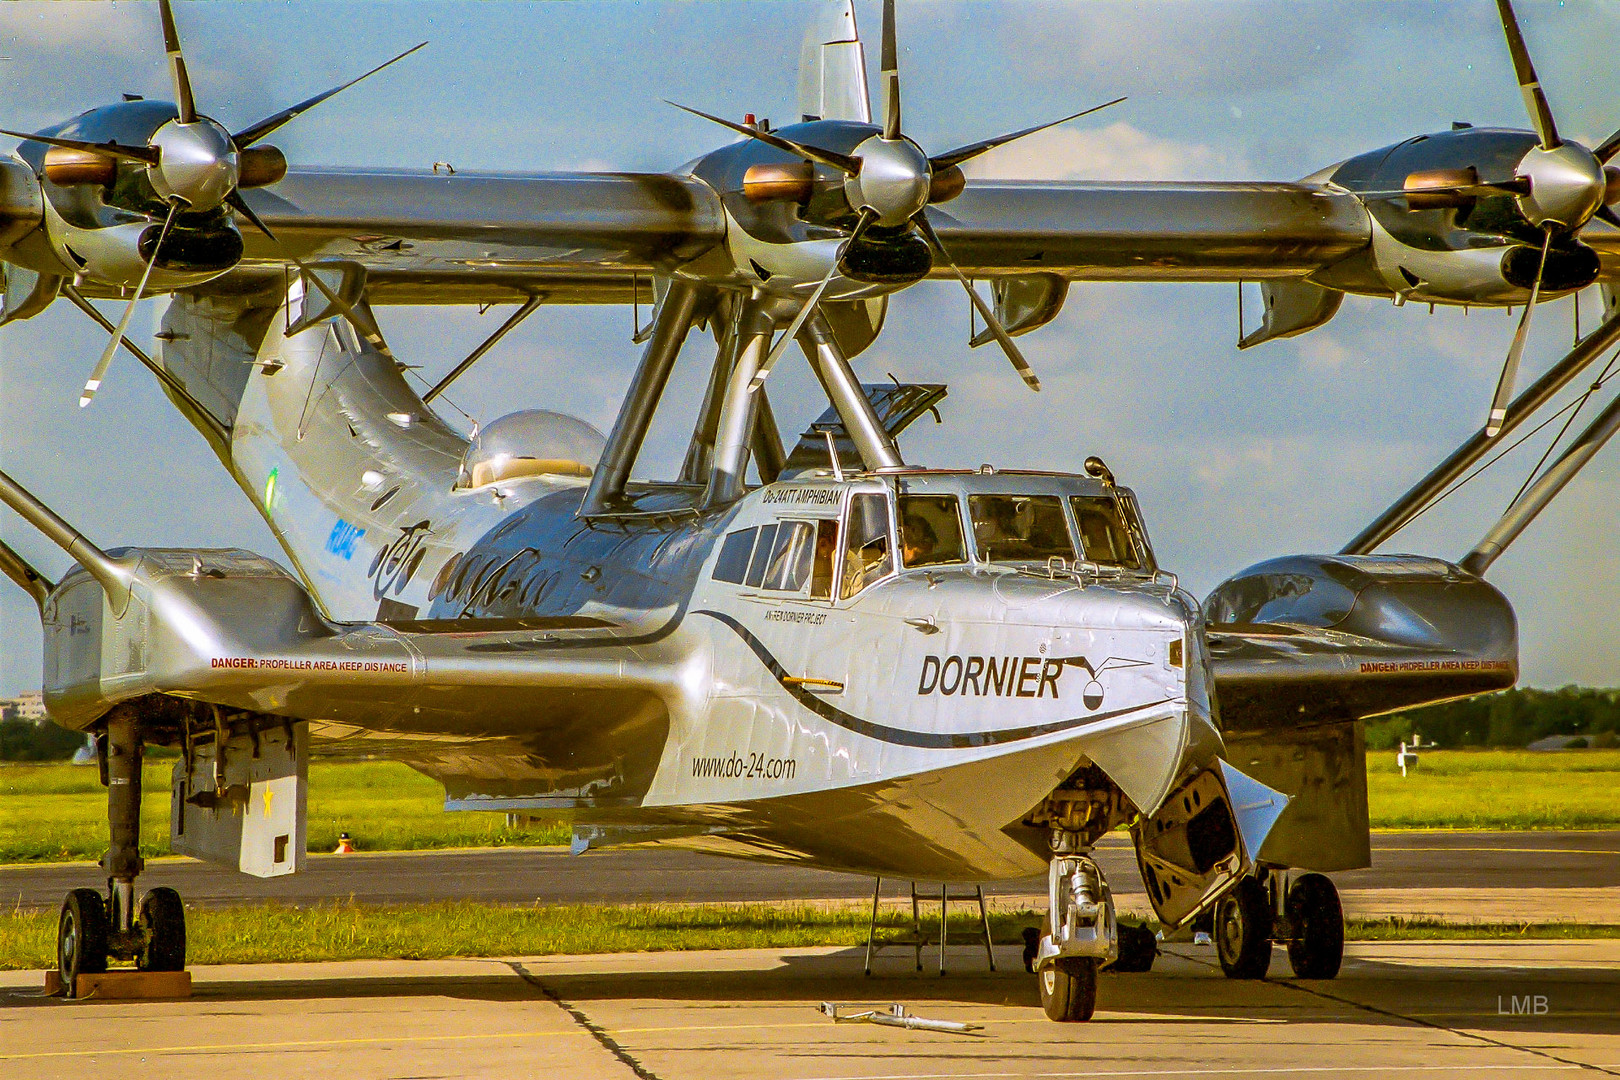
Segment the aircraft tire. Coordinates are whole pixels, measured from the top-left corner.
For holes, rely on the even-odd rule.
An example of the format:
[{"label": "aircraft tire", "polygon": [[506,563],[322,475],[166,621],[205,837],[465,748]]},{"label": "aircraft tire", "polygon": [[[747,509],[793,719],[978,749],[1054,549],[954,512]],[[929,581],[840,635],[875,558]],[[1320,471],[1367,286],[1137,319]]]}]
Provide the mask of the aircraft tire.
[{"label": "aircraft tire", "polygon": [[59,920],[58,947],[58,967],[67,996],[75,996],[78,975],[106,972],[110,929],[105,902],[95,889],[77,888],[69,893],[63,903]]},{"label": "aircraft tire", "polygon": [[139,911],[140,924],[145,933],[145,942],[137,959],[139,969],[145,971],[182,971],[185,966],[186,944],[185,914],[180,896],[173,888],[157,887],[147,892],[141,899]]},{"label": "aircraft tire", "polygon": [[1265,977],[1271,961],[1273,921],[1270,903],[1265,889],[1256,878],[1249,876],[1244,878],[1215,905],[1213,938],[1224,975],[1234,979],[1260,979]]},{"label": "aircraft tire", "polygon": [[1331,880],[1322,874],[1308,873],[1295,881],[1288,892],[1285,904],[1293,935],[1288,944],[1289,961],[1296,977],[1304,979],[1332,979],[1339,973],[1344,953],[1344,924],[1342,908],[1336,889]]},{"label": "aircraft tire", "polygon": [[[1091,1019],[1095,1010],[1098,977],[1098,961],[1094,958],[1068,958],[1055,960],[1037,973],[1041,1003],[1047,1018],[1059,1022],[1083,1022]],[[1049,918],[1042,927],[1046,934],[1051,934]]]}]

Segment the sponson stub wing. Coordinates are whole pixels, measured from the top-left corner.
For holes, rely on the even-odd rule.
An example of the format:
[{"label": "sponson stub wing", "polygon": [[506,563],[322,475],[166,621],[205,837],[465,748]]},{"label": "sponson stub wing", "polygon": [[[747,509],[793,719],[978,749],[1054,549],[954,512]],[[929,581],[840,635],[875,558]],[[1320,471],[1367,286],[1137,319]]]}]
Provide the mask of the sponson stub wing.
[{"label": "sponson stub wing", "polygon": [[1367,791],[1361,718],[1512,686],[1518,674],[1517,623],[1509,601],[1488,582],[1440,559],[1415,556],[1298,555],[1271,560],[1247,569],[1216,588],[1204,603],[1206,634],[1229,761],[1292,798],[1259,856],[1274,864],[1328,871],[1369,866]]}]

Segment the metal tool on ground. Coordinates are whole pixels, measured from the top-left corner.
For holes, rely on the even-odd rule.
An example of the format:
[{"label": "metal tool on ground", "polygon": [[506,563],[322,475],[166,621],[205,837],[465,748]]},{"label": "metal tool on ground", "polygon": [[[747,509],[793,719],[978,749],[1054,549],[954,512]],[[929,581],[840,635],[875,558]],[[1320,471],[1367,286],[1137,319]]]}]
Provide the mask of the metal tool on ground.
[{"label": "metal tool on ground", "polygon": [[905,1006],[898,1002],[872,1003],[822,1002],[818,1009],[836,1023],[869,1023],[912,1030],[919,1030],[968,1035],[982,1030],[982,1025],[920,1017],[911,1014]]}]

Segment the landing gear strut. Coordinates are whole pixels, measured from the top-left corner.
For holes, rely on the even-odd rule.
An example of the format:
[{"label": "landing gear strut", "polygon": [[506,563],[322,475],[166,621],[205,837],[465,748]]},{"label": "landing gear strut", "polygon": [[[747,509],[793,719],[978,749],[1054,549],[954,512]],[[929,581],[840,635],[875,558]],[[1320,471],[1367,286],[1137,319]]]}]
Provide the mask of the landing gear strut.
[{"label": "landing gear strut", "polygon": [[185,969],[185,938],[184,909],[177,891],[156,887],[135,903],[135,879],[145,865],[139,853],[139,820],[142,785],[142,743],[137,719],[131,710],[119,708],[109,714],[103,739],[110,845],[101,865],[108,875],[108,892],[105,899],[93,889],[81,888],[69,892],[60,912],[57,955],[64,992],[71,997],[78,993],[78,976],[106,972],[109,958],[134,962],[143,971],[177,971]]},{"label": "landing gear strut", "polygon": [[1337,976],[1342,962],[1344,942],[1343,911],[1332,881],[1320,873],[1306,873],[1290,880],[1283,871],[1261,867],[1255,876],[1245,877],[1214,907],[1213,934],[1222,970],[1230,979],[1264,979],[1270,964],[1273,942],[1284,943],[1296,978],[1327,979]]},{"label": "landing gear strut", "polygon": [[1049,906],[1034,960],[1043,1010],[1050,1019],[1061,1022],[1089,1021],[1095,1011],[1098,968],[1119,956],[1119,933],[1112,896],[1101,870],[1081,845],[1079,834],[1055,830],[1050,841],[1055,856],[1049,864]]}]

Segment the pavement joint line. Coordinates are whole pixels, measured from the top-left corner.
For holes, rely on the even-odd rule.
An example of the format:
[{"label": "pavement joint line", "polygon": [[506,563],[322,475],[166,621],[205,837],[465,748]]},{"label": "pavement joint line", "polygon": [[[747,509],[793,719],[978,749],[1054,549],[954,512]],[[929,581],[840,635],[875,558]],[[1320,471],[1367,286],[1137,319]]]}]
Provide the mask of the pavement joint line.
[{"label": "pavement joint line", "polygon": [[604,1029],[589,1018],[583,1010],[563,1000],[555,990],[529,971],[520,961],[506,961],[507,966],[526,983],[536,988],[549,1000],[568,1015],[576,1024],[590,1034],[594,1040],[625,1066],[640,1080],[661,1080],[656,1075],[646,1068]]},{"label": "pavement joint line", "polygon": [[[1475,1032],[1424,1019],[1421,1014],[1407,1014],[1343,997],[1291,980],[1280,980],[1272,984],[1297,992],[1344,1004],[1373,1014],[1401,1020],[1477,1041],[1487,1045],[1528,1054],[1558,1063],[1564,1067],[1616,1075],[1620,1073],[1604,1066],[1571,1060],[1537,1048],[1509,1043]],[[1208,961],[1171,950],[1171,954],[1211,967],[1217,967]]]}]

